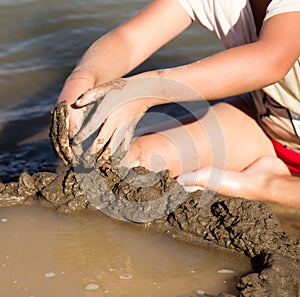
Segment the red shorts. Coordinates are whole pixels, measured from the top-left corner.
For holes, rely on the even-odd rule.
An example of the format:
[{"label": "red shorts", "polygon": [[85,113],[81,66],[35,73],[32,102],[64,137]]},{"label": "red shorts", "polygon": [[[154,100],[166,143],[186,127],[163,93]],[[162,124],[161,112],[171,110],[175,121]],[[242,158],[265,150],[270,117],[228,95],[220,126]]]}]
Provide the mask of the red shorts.
[{"label": "red shorts", "polygon": [[292,175],[295,175],[300,176],[300,153],[298,153],[292,150],[285,147],[278,142],[273,139],[271,139],[272,142],[278,158],[279,158],[286,164],[290,171]]}]

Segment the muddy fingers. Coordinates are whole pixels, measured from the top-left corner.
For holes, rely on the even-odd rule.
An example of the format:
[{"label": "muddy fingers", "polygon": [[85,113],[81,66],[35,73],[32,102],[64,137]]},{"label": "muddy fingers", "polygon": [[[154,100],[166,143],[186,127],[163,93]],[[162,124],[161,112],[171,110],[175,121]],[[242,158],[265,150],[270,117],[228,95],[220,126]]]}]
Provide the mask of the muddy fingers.
[{"label": "muddy fingers", "polygon": [[72,159],[72,154],[70,144],[69,133],[68,128],[68,112],[66,102],[61,102],[63,103],[58,103],[52,113],[52,122],[49,135],[54,149],[59,158],[62,160],[64,165],[66,166],[70,164]]},{"label": "muddy fingers", "polygon": [[124,79],[118,79],[100,85],[94,88],[89,90],[79,98],[76,101],[76,106],[78,107],[82,107],[93,102],[103,98],[107,93],[114,89],[122,89],[126,84],[126,80]]}]

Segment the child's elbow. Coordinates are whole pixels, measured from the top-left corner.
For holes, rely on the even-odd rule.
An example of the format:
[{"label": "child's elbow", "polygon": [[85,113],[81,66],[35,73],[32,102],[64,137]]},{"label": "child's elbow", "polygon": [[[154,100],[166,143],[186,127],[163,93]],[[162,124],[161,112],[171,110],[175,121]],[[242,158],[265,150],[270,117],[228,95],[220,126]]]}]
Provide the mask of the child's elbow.
[{"label": "child's elbow", "polygon": [[296,61],[298,59],[296,58],[292,58],[287,55],[287,53],[280,53],[272,57],[271,55],[270,58],[268,65],[266,69],[268,69],[267,74],[269,78],[269,84],[275,83],[283,79],[291,69]]},{"label": "child's elbow", "polygon": [[288,66],[277,65],[275,65],[271,68],[272,70],[270,74],[270,78],[271,82],[269,83],[275,83],[283,79],[287,74],[290,70],[292,66],[286,67]]}]

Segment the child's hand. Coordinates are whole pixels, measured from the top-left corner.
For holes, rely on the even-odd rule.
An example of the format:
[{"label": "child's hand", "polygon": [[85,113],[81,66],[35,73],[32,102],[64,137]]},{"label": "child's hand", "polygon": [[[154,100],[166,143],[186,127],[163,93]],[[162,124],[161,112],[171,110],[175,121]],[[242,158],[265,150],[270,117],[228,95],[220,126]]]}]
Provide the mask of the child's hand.
[{"label": "child's hand", "polygon": [[[107,83],[103,84],[86,92],[83,96],[76,101],[77,108],[87,107],[92,103],[98,101],[97,105],[92,107],[89,115],[86,115],[85,122],[83,126],[73,140],[73,150],[76,155],[81,154],[85,154],[86,156],[97,155],[98,159],[97,161],[99,165],[103,165],[119,148],[124,156],[128,150],[132,140],[137,123],[149,107],[149,98],[137,97],[128,95],[128,91],[132,90],[132,88],[123,89],[128,83],[128,79],[120,79]],[[86,152],[76,149],[76,145],[80,145],[90,137],[93,142],[91,146],[87,148]],[[96,133],[96,137],[92,135]]]},{"label": "child's hand", "polygon": [[[57,105],[53,112],[52,123],[50,135],[54,148],[59,157],[61,158],[65,165],[72,163],[74,156],[74,151],[72,146],[73,142],[73,139],[81,128],[91,109],[86,106],[93,102],[101,100],[110,90],[121,87],[121,85],[125,83],[125,80],[118,80],[103,84],[96,88],[87,88],[91,81],[91,80],[81,79],[74,79],[69,82],[67,81]],[[77,96],[77,100],[66,100],[60,99],[67,93],[74,93],[74,90],[78,92],[78,90],[83,90],[80,96]],[[73,84],[73,88],[69,86]]]},{"label": "child's hand", "polygon": [[62,160],[65,166],[66,165],[70,164],[72,159],[71,140],[80,128],[84,118],[84,108],[79,108],[75,106],[76,100],[84,94],[88,90],[94,87],[96,82],[96,77],[93,72],[85,69],[74,70],[65,83],[57,102],[57,105],[52,114],[52,122],[50,130],[50,137],[55,151]]}]

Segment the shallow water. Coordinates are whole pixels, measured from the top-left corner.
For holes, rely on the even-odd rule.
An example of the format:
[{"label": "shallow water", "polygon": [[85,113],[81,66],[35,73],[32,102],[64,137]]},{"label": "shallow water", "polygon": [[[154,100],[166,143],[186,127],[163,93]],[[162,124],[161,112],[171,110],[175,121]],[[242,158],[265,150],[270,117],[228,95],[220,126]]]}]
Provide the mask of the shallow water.
[{"label": "shallow water", "polygon": [[[117,296],[188,296],[201,296],[196,293],[204,290],[207,294],[216,294],[221,291],[235,292],[234,287],[237,277],[250,270],[249,258],[236,253],[221,253],[212,249],[195,247],[180,243],[164,235],[146,231],[132,225],[117,222],[102,216],[70,217],[60,215],[51,211],[38,208],[17,208],[0,210],[0,234],[2,241],[0,248],[0,285],[1,295],[6,297],[49,296]],[[96,289],[91,291],[87,289]]]},{"label": "shallow water", "polygon": [[[145,6],[150,1],[140,0],[130,1],[90,0],[86,1],[76,0],[0,0],[0,87],[1,91],[0,110],[0,179],[5,181],[15,179],[22,171],[26,170],[32,173],[39,170],[53,170],[57,161],[53,153],[48,137],[48,129],[50,121],[50,111],[53,107],[66,77],[74,67],[88,46],[100,36],[127,19]],[[206,56],[220,49],[220,44],[210,33],[195,25],[175,40],[162,49],[137,69],[135,72],[187,63]]]}]

